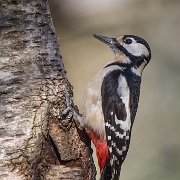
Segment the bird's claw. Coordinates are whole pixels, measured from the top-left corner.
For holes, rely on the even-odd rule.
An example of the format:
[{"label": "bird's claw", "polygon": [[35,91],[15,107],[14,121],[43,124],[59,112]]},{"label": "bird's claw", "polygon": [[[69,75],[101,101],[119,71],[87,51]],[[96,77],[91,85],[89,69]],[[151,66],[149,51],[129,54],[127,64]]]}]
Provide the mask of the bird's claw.
[{"label": "bird's claw", "polygon": [[65,90],[61,91],[64,92],[66,101],[66,110],[65,108],[59,116],[58,119],[61,120],[61,121],[66,119],[71,120],[73,117],[74,116],[77,121],[76,123],[79,127],[80,125],[81,120],[82,122],[82,118],[76,111],[73,107],[73,97]]}]

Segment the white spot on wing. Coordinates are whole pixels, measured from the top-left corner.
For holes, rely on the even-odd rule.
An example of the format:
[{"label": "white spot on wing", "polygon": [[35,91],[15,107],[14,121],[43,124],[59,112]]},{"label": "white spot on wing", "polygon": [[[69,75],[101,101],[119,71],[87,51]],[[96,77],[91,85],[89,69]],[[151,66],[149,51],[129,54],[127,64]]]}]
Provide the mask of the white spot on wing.
[{"label": "white spot on wing", "polygon": [[111,126],[111,123],[110,125],[107,121],[105,124],[106,127],[110,128],[110,130],[115,131],[115,127],[113,126]]},{"label": "white spot on wing", "polygon": [[110,153],[112,152],[112,147],[110,147],[108,148]]},{"label": "white spot on wing", "polygon": [[113,125],[112,127],[111,125],[110,130],[115,131],[115,129]]},{"label": "white spot on wing", "polygon": [[119,155],[122,155],[122,150],[119,150],[115,143],[113,142],[111,142],[112,145],[116,150]]},{"label": "white spot on wing", "polygon": [[110,163],[112,167],[113,164],[113,159],[110,159]]},{"label": "white spot on wing", "polygon": [[126,146],[123,146],[122,149],[122,151],[126,151]]},{"label": "white spot on wing", "polygon": [[120,120],[119,121],[115,115],[115,122],[119,122],[115,124],[119,125],[117,124],[119,124],[121,129],[123,129],[125,131],[129,130],[130,128],[131,123],[130,120],[129,121],[127,117],[125,121]]},{"label": "white spot on wing", "polygon": [[123,135],[121,133],[117,132],[115,132],[116,137],[120,137],[118,138],[123,139]]},{"label": "white spot on wing", "polygon": [[119,155],[122,155],[122,150],[116,149]]},{"label": "white spot on wing", "polygon": [[115,132],[116,137],[120,137],[118,138],[123,139],[123,137],[126,137],[126,132],[125,132],[122,134],[118,132]]},{"label": "white spot on wing", "polygon": [[113,156],[113,159],[116,160],[117,160],[117,158],[114,154]]}]

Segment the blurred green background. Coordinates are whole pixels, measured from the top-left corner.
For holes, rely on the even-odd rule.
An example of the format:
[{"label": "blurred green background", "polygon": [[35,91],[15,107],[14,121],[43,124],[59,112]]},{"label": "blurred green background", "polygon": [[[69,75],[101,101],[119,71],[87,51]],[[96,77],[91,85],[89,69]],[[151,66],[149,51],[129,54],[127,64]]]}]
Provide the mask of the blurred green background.
[{"label": "blurred green background", "polygon": [[179,118],[180,110],[180,19],[180,0],[93,0],[89,1],[81,0],[49,0],[52,15],[57,37],[59,38],[60,49],[67,72],[68,79],[74,87],[74,93],[75,101],[81,112],[82,100],[85,89],[92,77],[114,56],[110,49],[104,44],[96,40],[92,35],[94,33],[111,37],[118,37],[125,34],[133,34],[144,38],[150,45],[152,52],[152,59],[150,63],[144,71],[142,80],[141,93],[139,107],[133,129],[131,143],[128,155],[122,167],[122,180],[180,180],[180,122]]}]

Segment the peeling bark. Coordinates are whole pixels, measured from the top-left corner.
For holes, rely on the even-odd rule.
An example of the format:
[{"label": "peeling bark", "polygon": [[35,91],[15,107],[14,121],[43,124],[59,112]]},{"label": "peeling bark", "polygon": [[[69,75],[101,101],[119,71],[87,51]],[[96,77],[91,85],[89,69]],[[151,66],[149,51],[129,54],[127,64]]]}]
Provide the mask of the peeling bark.
[{"label": "peeling bark", "polygon": [[42,179],[52,180],[61,179],[95,179],[96,172],[94,167],[90,145],[90,141],[85,131],[79,128],[74,118],[70,119],[67,116],[62,122],[58,118],[59,114],[66,108],[65,98],[62,90],[65,90],[72,94],[72,88],[66,76],[54,30],[47,0],[0,0],[0,40],[1,44],[0,49],[0,148],[0,179],[5,180],[12,179],[16,180],[29,179],[33,179],[37,180]]}]

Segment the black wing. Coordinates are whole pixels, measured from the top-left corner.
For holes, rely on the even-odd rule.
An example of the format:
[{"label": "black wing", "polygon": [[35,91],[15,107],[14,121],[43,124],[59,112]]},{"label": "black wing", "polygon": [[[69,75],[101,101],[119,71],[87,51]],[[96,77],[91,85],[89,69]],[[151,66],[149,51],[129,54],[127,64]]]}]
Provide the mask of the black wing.
[{"label": "black wing", "polygon": [[[111,178],[114,179],[119,179],[120,171],[121,166],[126,156],[129,147],[130,137],[130,130],[124,131],[124,130],[121,126],[120,122],[125,122],[127,119],[127,110],[121,98],[121,94],[117,93],[119,77],[124,75],[122,75],[122,70],[118,70],[110,72],[105,78],[104,78],[101,91],[102,95],[102,107],[104,116],[105,124],[106,136],[109,150],[110,154],[110,158],[111,170],[115,169],[115,172],[111,172],[114,177]],[[120,120],[122,121],[117,121]]]}]

